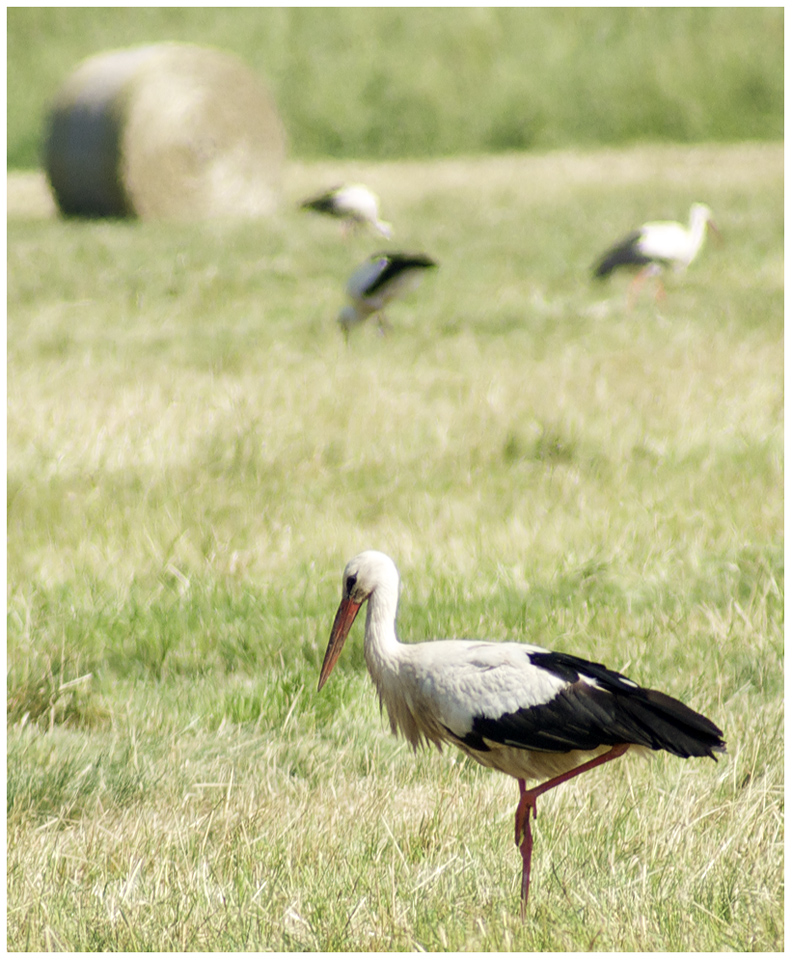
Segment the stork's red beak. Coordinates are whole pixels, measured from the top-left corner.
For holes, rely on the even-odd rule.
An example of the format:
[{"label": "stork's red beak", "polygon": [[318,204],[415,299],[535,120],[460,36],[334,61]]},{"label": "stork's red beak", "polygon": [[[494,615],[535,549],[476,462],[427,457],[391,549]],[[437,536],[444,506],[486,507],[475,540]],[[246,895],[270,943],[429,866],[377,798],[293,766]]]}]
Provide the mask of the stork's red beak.
[{"label": "stork's red beak", "polygon": [[318,689],[321,690],[338,659],[349,631],[353,624],[361,605],[350,598],[344,598],[341,603],[336,614],[319,678]]},{"label": "stork's red beak", "polygon": [[714,222],[711,219],[707,221],[707,225],[710,231],[718,242],[722,242],[723,239],[720,231]]}]

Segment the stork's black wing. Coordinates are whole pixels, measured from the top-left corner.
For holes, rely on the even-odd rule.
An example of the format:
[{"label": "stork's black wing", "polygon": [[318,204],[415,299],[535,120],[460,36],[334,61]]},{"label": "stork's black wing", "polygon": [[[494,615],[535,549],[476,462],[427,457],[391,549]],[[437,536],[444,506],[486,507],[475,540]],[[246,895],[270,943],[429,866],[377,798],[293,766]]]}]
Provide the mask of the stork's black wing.
[{"label": "stork's black wing", "polygon": [[337,187],[331,190],[314,197],[307,199],[300,204],[301,208],[327,214],[338,217],[339,213],[335,206],[335,196],[339,188]]},{"label": "stork's black wing", "polygon": [[381,259],[385,262],[382,270],[364,291],[365,296],[372,295],[385,286],[397,276],[408,271],[432,268],[438,266],[436,261],[424,254],[392,253],[385,252],[372,255],[371,260]]},{"label": "stork's black wing", "polygon": [[527,655],[533,665],[553,674],[565,682],[557,694],[548,702],[524,708],[497,718],[477,716],[465,741],[472,748],[486,749],[485,738],[491,741],[532,750],[562,752],[573,750],[592,750],[600,746],[630,743],[656,750],[663,749],[681,757],[710,756],[725,750],[722,731],[709,720],[675,699],[661,692],[641,687],[622,675],[603,666],[567,654],[551,652],[533,652]]},{"label": "stork's black wing", "polygon": [[642,235],[640,230],[635,230],[601,256],[592,269],[594,277],[598,279],[605,279],[617,268],[623,266],[633,267],[646,265],[652,262],[652,258],[642,254],[639,248],[639,242]]}]

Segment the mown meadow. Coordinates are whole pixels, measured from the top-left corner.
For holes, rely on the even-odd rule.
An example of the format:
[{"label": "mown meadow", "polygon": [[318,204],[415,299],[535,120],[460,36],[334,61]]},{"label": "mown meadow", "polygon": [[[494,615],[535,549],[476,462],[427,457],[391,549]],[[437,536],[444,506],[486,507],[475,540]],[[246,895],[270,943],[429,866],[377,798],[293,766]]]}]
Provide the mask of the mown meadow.
[{"label": "mown meadow", "polygon": [[[424,161],[291,163],[280,215],[259,223],[65,222],[50,215],[38,181],[9,179],[8,270],[8,890],[8,947],[17,950],[779,950],[783,948],[783,147],[760,146],[640,147]],[[347,559],[367,546],[389,552],[403,574],[400,633],[405,641],[451,636],[524,640],[594,659],[685,700],[723,727],[730,752],[718,764],[665,757],[617,762],[541,798],[536,831],[535,875],[525,924],[519,918],[519,856],[512,842],[516,784],[451,753],[414,755],[385,729],[363,661],[360,624],[321,695],[315,687]],[[381,242],[363,233],[342,240],[337,225],[297,210],[300,197],[339,179],[362,179],[379,192],[399,249],[422,249],[439,259],[440,270],[389,311],[390,336],[365,326],[345,344],[334,322],[348,271]],[[692,199],[710,203],[722,234],[657,303],[648,289],[631,312],[626,309],[627,277],[594,285],[587,270],[603,246],[648,216],[684,219]]]},{"label": "mown meadow", "polygon": [[[373,9],[203,8],[14,8],[8,11],[7,460],[7,944],[10,950],[436,950],[783,950],[783,8]],[[364,667],[361,621],[321,695],[315,689],[347,559],[368,546],[390,553],[403,575],[399,628],[403,641],[458,636],[521,640],[591,658],[682,699],[723,727],[729,753],[720,762],[623,759],[550,793],[539,802],[532,889],[525,924],[519,914],[520,859],[512,838],[517,785],[452,753],[413,753],[390,735]],[[271,85],[291,143],[280,212],[268,222],[67,222],[56,216],[38,167],[46,112],[54,92],[82,58],[109,48],[164,40],[210,44],[236,54]],[[349,271],[385,242],[364,232],[343,239],[337,225],[298,211],[298,200],[338,182],[361,180],[378,192],[398,250],[425,250],[441,268],[389,312],[390,336],[364,326],[345,343],[335,323]],[[657,302],[649,287],[629,311],[626,276],[595,285],[588,269],[605,246],[645,219],[685,219],[693,200],[710,204],[722,234]]]}]

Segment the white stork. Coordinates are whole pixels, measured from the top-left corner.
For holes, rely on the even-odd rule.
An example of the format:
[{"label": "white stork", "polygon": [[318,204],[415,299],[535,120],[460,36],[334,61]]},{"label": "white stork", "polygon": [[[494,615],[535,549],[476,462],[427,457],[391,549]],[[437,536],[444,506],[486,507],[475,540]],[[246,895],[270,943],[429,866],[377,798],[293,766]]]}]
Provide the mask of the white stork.
[{"label": "white stork", "polygon": [[657,299],[664,297],[664,290],[659,276],[664,268],[671,266],[678,272],[684,271],[695,258],[702,248],[708,227],[717,233],[710,209],[704,204],[696,203],[691,206],[688,227],[676,222],[664,221],[646,223],[625,237],[600,257],[593,269],[595,279],[606,279],[615,269],[623,267],[640,269],[631,286],[630,295],[631,304],[646,279],[651,276],[658,276]]},{"label": "white stork", "polygon": [[[405,644],[398,641],[395,624],[399,592],[399,574],[391,558],[377,551],[365,551],[350,561],[343,572],[342,599],[335,617],[318,684],[319,691],[329,677],[360,607],[368,600],[363,654],[394,734],[401,733],[413,746],[452,744],[483,765],[516,777],[521,795],[515,816],[515,839],[523,860],[521,895],[523,917],[529,887],[532,844],[530,821],[540,795],[585,771],[616,758],[631,750],[665,750],[680,757],[709,756],[726,751],[721,732],[711,721],[663,693],[646,688],[601,665],[574,656],[523,643],[450,640]],[[528,790],[525,780],[550,778]]]},{"label": "white stork", "polygon": [[437,267],[437,263],[425,254],[415,254],[391,252],[381,252],[371,256],[351,275],[346,287],[346,292],[351,302],[340,311],[337,320],[347,338],[351,328],[360,324],[373,314],[379,314],[379,327],[384,332],[388,325],[380,313],[392,299],[415,288],[426,270]]},{"label": "white stork", "polygon": [[393,235],[391,225],[379,219],[379,200],[371,190],[362,184],[339,186],[317,196],[306,200],[301,204],[301,208],[325,214],[342,220],[347,228],[367,224],[388,239]]}]

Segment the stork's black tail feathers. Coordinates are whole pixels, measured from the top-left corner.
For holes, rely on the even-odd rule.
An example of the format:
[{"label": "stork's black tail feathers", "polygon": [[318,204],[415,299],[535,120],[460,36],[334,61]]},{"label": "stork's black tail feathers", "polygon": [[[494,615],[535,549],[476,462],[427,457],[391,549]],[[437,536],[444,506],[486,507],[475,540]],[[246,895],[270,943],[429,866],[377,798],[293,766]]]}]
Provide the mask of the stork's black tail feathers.
[{"label": "stork's black tail feathers", "polygon": [[567,681],[569,685],[554,701],[551,708],[571,734],[570,740],[580,747],[591,748],[596,744],[630,743],[656,750],[664,750],[683,758],[705,756],[716,759],[715,754],[725,752],[726,746],[720,729],[708,719],[674,698],[658,691],[641,687],[622,675],[603,666],[563,653],[531,653],[531,661]]},{"label": "stork's black tail feathers", "polygon": [[681,757],[707,756],[716,759],[715,753],[725,753],[726,749],[721,730],[707,718],[691,709],[679,701],[659,691],[648,689],[642,689],[645,698],[630,698],[624,706],[633,721],[647,732],[652,742],[647,745],[654,749],[662,749]]}]

